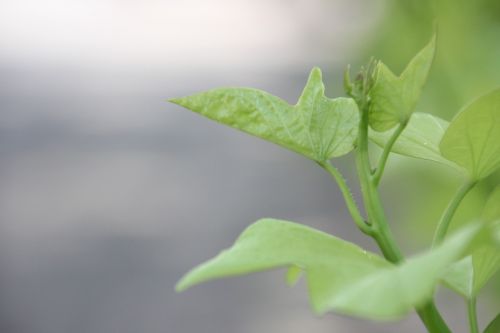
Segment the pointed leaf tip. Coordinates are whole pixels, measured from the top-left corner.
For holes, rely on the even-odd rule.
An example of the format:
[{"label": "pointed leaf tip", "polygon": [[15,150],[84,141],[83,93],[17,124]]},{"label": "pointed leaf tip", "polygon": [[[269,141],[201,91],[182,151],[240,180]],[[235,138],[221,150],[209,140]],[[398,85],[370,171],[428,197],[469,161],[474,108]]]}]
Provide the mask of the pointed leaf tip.
[{"label": "pointed leaf tip", "polygon": [[316,76],[320,78],[321,80],[322,76],[322,72],[320,68],[316,66],[314,66],[311,71],[310,74],[310,76]]},{"label": "pointed leaf tip", "polygon": [[178,294],[179,293],[183,292],[188,289],[194,285],[193,283],[190,283],[189,278],[190,274],[196,269],[192,269],[191,271],[186,274],[179,280],[175,286],[175,290]]},{"label": "pointed leaf tip", "polygon": [[322,78],[322,74],[321,70],[317,67],[313,67],[313,68],[310,72],[308,79],[297,104],[298,105],[302,105],[307,104],[316,103],[316,99],[318,98],[324,97],[324,84]]},{"label": "pointed leaf tip", "polygon": [[377,64],[375,79],[373,86],[369,92],[371,100],[369,112],[369,119],[370,125],[375,131],[384,132],[394,127],[399,123],[403,123],[407,122],[414,111],[426,81],[434,58],[435,50],[435,34],[430,41],[409,63],[400,76],[396,76],[388,67],[381,62]]},{"label": "pointed leaf tip", "polygon": [[175,286],[175,291],[178,293],[185,291],[186,289],[181,282],[180,280]]},{"label": "pointed leaf tip", "polygon": [[177,97],[175,98],[169,98],[167,101],[167,102],[175,104],[180,106],[184,106],[182,104],[182,101],[185,99],[182,97]]}]

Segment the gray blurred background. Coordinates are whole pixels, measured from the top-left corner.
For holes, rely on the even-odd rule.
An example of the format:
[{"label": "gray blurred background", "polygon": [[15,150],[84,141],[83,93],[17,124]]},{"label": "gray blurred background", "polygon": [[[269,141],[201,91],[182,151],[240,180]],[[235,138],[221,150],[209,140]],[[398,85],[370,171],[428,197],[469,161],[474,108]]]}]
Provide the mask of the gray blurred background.
[{"label": "gray blurred background", "polygon": [[[398,323],[364,322],[338,315],[315,316],[309,309],[304,283],[290,289],[283,282],[282,270],[208,283],[176,295],[173,285],[187,270],[227,247],[246,226],[261,217],[283,218],[313,226],[375,250],[374,244],[355,229],[343,205],[342,198],[329,176],[311,162],[278,147],[214,123],[169,103],[165,99],[220,86],[251,86],[267,90],[294,104],[313,65],[322,66],[329,96],[341,96],[341,72],[347,63],[360,64],[371,54],[384,56],[398,69],[428,40],[436,13],[429,9],[428,1],[350,0],[212,0],[44,0],[1,0],[0,5],[0,333],[122,333],[379,332],[423,332],[423,328],[414,314]],[[390,184],[414,186],[438,186],[443,194],[454,187],[456,179],[435,166],[422,163],[413,171],[396,171],[408,160],[390,159],[394,171],[385,178],[384,197],[412,202],[420,198],[419,192],[396,192]],[[458,332],[465,332],[465,310],[459,298],[444,291],[439,294],[444,313]],[[483,86],[463,84],[442,90],[451,105],[433,113],[449,116],[454,108]],[[420,229],[394,223],[408,254],[421,249],[430,236]],[[412,206],[392,200],[387,213],[398,222]],[[480,304],[480,317],[488,319],[495,311],[494,296]],[[336,162],[355,186],[350,156]],[[413,22],[413,33],[395,36],[393,32]],[[437,215],[448,199],[439,197],[435,201]],[[426,91],[429,106],[436,91],[429,87]],[[500,76],[492,76],[487,84],[498,83]],[[498,41],[498,33],[492,32],[491,39]],[[433,74],[438,79],[451,76]],[[406,14],[415,21],[404,20]]]}]

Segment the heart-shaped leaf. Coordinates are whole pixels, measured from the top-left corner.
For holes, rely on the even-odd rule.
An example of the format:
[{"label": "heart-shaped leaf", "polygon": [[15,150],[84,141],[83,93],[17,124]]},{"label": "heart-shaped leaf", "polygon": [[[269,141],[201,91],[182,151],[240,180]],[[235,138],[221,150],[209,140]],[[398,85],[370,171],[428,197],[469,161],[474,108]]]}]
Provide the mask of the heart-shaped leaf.
[{"label": "heart-shaped leaf", "polygon": [[435,53],[435,35],[431,40],[410,62],[402,74],[398,77],[383,63],[379,62],[375,71],[375,81],[369,93],[371,101],[369,111],[369,121],[372,128],[377,131],[385,131],[390,129],[399,124],[407,122],[415,108],[427,78]]},{"label": "heart-shaped leaf", "polygon": [[313,160],[322,162],[334,157],[344,155],[352,150],[357,136],[359,117],[359,112],[356,104],[351,98],[338,98],[332,99],[325,97],[321,71],[315,67],[311,72],[307,83],[297,104],[293,107],[279,98],[260,90],[248,88],[220,88],[182,98],[177,98],[170,101],[214,120],[277,144],[303,155]]},{"label": "heart-shaped leaf", "polygon": [[[440,118],[430,114],[417,112],[412,115],[407,125],[393,146],[391,151],[395,153],[411,157],[434,161],[450,166],[454,168],[459,168],[456,164],[443,157],[439,149],[439,144],[449,124],[448,122]],[[369,138],[383,149],[396,129],[392,129],[381,133],[370,129]]]},{"label": "heart-shaped leaf", "polygon": [[447,266],[459,258],[470,243],[478,228],[471,227],[448,239],[439,247],[421,256],[411,259],[399,266],[394,266],[378,256],[367,252],[353,244],[305,226],[285,221],[265,219],[257,222],[244,231],[232,247],[188,273],[177,285],[177,290],[181,291],[199,283],[214,279],[245,274],[281,267],[289,267],[289,282],[294,282],[299,274],[299,268],[305,272],[312,305],[316,312],[321,313],[333,310],[352,315],[381,320],[398,318],[410,311],[413,307],[421,305],[431,299],[436,285]]},{"label": "heart-shaped leaf", "polygon": [[452,121],[446,131],[440,144],[440,151],[444,157],[456,163],[466,169],[472,179],[479,180],[484,178],[500,167],[500,89],[497,89],[477,99],[461,111],[457,115]]}]

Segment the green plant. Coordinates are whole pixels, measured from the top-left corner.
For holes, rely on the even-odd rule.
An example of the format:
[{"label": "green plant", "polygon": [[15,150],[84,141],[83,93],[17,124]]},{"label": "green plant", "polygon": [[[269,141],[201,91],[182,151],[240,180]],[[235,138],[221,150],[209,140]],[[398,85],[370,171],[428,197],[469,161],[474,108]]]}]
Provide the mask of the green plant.
[{"label": "green plant", "polygon": [[[299,224],[273,219],[261,219],[246,229],[232,247],[188,273],[176,287],[181,291],[199,283],[218,278],[239,275],[281,267],[287,267],[286,283],[294,284],[303,272],[306,276],[312,307],[318,313],[333,311],[375,320],[395,320],[415,309],[429,332],[438,333],[451,332],[434,303],[433,298],[436,287],[442,283],[463,296],[467,304],[471,333],[479,332],[475,306],[478,292],[500,267],[500,185],[491,195],[481,216],[451,236],[446,235],[452,218],[462,200],[472,188],[500,167],[500,88],[478,98],[459,112],[451,122],[423,113],[413,113],[429,72],[435,51],[435,37],[414,57],[400,76],[396,76],[381,62],[372,60],[352,81],[348,69],[345,74],[344,85],[348,97],[325,98],[321,70],[314,68],[296,105],[292,105],[263,91],[247,88],[224,88],[211,90],[171,101],[204,116],[272,142],[309,158],[329,173],[339,186],[352,219],[361,231],[376,241],[384,257],[365,251],[357,245]],[[442,163],[462,174],[464,181],[437,224],[432,247],[424,253],[406,260],[399,248],[390,229],[378,191],[378,187],[391,152]],[[342,175],[329,160],[354,151],[366,218],[362,215]],[[383,150],[374,169],[371,165],[369,139],[380,146]],[[499,316],[483,332],[488,333],[498,332]]]}]

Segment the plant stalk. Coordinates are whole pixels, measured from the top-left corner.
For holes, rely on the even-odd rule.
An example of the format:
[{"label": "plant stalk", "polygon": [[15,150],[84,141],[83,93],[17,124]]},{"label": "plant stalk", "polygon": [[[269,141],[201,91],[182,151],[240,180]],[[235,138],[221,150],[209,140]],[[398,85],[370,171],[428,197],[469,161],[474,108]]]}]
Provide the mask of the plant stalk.
[{"label": "plant stalk", "polygon": [[477,317],[476,302],[476,298],[474,297],[467,301],[468,312],[468,316],[470,329],[470,333],[479,333],[479,330]]},{"label": "plant stalk", "polygon": [[[361,119],[359,127],[357,156],[356,157],[356,162],[358,174],[360,181],[366,212],[374,230],[373,238],[375,239],[386,259],[396,264],[404,261],[404,257],[394,238],[387,221],[377,188],[378,181],[373,176],[369,159],[368,150],[368,113],[366,108],[361,108]],[[429,333],[452,333],[446,324],[432,300],[422,307],[416,310]]]},{"label": "plant stalk", "polygon": [[394,237],[388,225],[387,221],[376,185],[373,179],[368,153],[368,112],[362,112],[358,136],[358,144],[356,160],[356,164],[366,211],[368,218],[374,229],[374,238],[377,242],[385,257],[390,261],[394,263],[398,263],[404,260],[403,256],[395,241]]},{"label": "plant stalk", "polygon": [[453,198],[447,207],[440,220],[436,229],[433,241],[432,248],[442,243],[445,237],[452,219],[454,215],[460,204],[467,194],[475,185],[477,181],[470,181],[468,180],[462,185]]},{"label": "plant stalk", "polygon": [[425,305],[421,308],[416,309],[417,313],[427,329],[429,333],[451,333],[451,331],[441,316],[438,310],[435,305],[434,300],[432,300]]},{"label": "plant stalk", "polygon": [[347,185],[345,180],[341,173],[332,165],[328,162],[318,162],[318,164],[328,172],[337,183],[344,197],[345,202],[349,212],[353,220],[360,230],[364,233],[370,235],[373,233],[371,227],[365,220],[362,216],[355,201],[349,188]]},{"label": "plant stalk", "polygon": [[406,127],[407,123],[408,122],[404,122],[399,124],[399,125],[388,141],[384,148],[377,167],[373,176],[374,183],[378,186],[379,183],[382,176],[389,156],[391,152],[393,146],[399,137]]}]

